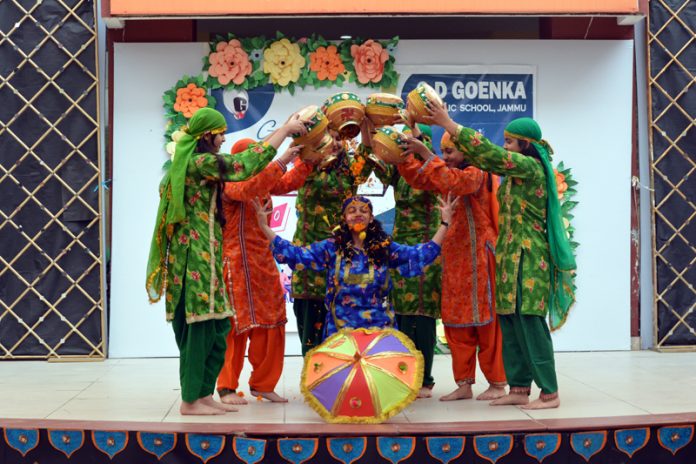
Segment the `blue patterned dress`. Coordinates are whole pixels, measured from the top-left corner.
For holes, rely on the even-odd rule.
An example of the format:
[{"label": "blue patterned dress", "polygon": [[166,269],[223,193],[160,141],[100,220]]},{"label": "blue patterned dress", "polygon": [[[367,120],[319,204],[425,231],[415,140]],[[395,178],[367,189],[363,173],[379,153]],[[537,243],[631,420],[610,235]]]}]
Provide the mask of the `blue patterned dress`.
[{"label": "blue patterned dress", "polygon": [[395,269],[405,277],[414,277],[422,274],[424,267],[433,262],[440,253],[440,246],[432,241],[412,246],[403,245],[393,242],[389,246],[389,257],[388,264],[379,266],[371,262],[362,250],[356,248],[352,261],[347,260],[337,249],[333,239],[324,240],[304,247],[294,246],[288,241],[277,236],[272,243],[273,257],[280,263],[288,264],[294,270],[309,268],[316,271],[327,270],[327,287],[325,303],[328,310],[324,338],[344,328],[394,327],[394,312],[389,296],[392,284],[388,269]]}]

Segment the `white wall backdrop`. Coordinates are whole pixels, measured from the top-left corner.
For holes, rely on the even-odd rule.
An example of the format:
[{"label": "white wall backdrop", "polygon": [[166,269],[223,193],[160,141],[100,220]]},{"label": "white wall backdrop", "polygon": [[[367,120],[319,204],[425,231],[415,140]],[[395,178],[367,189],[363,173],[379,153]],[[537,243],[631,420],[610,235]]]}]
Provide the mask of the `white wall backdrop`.
[{"label": "white wall backdrop", "polygon": [[[605,350],[630,349],[630,195],[632,79],[633,42],[629,41],[400,41],[396,54],[396,68],[411,69],[416,65],[424,72],[446,68],[449,74],[459,66],[535,66],[535,116],[556,153],[554,159],[570,166],[579,185],[575,213],[576,240],[581,244],[578,253],[577,301],[565,326],[553,335],[556,351]],[[207,47],[205,43],[179,44],[115,44],[114,148],[111,291],[109,357],[153,357],[178,355],[171,329],[165,321],[163,303],[149,305],[144,288],[145,268],[158,200],[157,189],[162,173],[161,166],[167,158],[163,148],[164,121],[161,95],[184,74],[198,75]],[[291,312],[286,352],[290,354],[300,353]],[[283,93],[283,99],[295,99],[297,108],[317,101],[307,101],[299,91],[294,98]],[[287,234],[294,230],[295,218],[291,214],[286,227]],[[387,193],[384,208],[393,206],[392,195]],[[254,136],[254,127],[242,136]],[[327,89],[324,97],[337,90]],[[291,206],[295,198],[286,198]],[[360,95],[372,93],[361,89]]]}]

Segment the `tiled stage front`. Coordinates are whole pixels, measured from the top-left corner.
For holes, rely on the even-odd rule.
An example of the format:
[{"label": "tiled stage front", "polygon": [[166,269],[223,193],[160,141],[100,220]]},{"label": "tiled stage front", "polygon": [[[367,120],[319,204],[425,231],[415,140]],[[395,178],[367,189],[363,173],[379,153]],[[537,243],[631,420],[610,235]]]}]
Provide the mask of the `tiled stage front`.
[{"label": "tiled stage front", "polygon": [[[284,405],[251,400],[237,412],[213,417],[180,416],[179,412],[178,360],[174,359],[112,359],[102,362],[60,363],[32,362],[0,362],[0,463],[121,462],[204,462],[208,463],[275,462],[435,463],[439,462],[528,463],[696,462],[696,445],[693,439],[696,416],[696,353],[661,353],[643,352],[605,352],[557,353],[556,358],[562,404],[558,410],[526,411],[513,407],[492,407],[474,400],[441,403],[437,398],[453,389],[449,355],[436,356],[434,398],[417,401],[383,425],[328,425],[303,402],[299,387],[301,357],[287,357],[283,377],[277,391],[291,400]],[[481,380],[474,387],[475,395],[486,387]],[[241,385],[245,386],[249,370],[244,371]]]}]

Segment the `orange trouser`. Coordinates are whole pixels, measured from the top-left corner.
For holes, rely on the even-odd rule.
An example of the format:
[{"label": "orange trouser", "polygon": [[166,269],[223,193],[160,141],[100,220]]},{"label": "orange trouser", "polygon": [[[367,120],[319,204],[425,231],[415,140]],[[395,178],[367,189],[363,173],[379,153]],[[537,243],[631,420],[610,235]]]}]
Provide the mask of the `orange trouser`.
[{"label": "orange trouser", "polygon": [[285,335],[285,325],[274,328],[256,328],[246,331],[241,334],[236,334],[234,327],[228,334],[224,365],[218,377],[217,384],[218,390],[225,388],[233,390],[237,390],[247,347],[247,340],[249,340],[248,358],[252,366],[252,371],[249,381],[250,389],[262,392],[273,392],[282,374],[284,357]]},{"label": "orange trouser", "polygon": [[476,362],[477,346],[478,348],[478,357],[482,372],[491,385],[506,385],[506,379],[502,355],[502,337],[498,322],[497,315],[494,315],[493,321],[483,326],[457,327],[445,327],[445,333],[448,344],[451,351],[454,377],[458,385],[475,383]]}]

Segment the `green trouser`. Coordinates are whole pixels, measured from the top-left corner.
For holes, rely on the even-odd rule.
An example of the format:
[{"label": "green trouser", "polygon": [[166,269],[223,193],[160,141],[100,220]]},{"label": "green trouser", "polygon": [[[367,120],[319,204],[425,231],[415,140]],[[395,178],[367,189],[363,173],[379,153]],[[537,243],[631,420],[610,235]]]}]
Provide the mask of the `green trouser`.
[{"label": "green trouser", "polygon": [[414,343],[417,349],[423,354],[424,360],[424,372],[422,385],[426,387],[432,387],[434,384],[434,379],[432,375],[432,371],[436,342],[436,319],[427,316],[417,315],[402,315],[396,314],[396,320],[398,329],[409,337]]},{"label": "green trouser", "polygon": [[522,298],[521,272],[519,271],[515,314],[498,315],[502,335],[504,367],[509,387],[530,387],[533,380],[544,394],[556,393],[558,389],[554,358],[554,353],[552,341],[545,317],[532,315],[520,315],[520,309]]},{"label": "green trouser", "polygon": [[226,347],[226,338],[231,326],[229,318],[208,320],[187,324],[185,316],[184,291],[176,307],[172,326],[174,331],[176,342],[180,352],[180,364],[179,368],[182,400],[189,403],[213,394],[217,378],[224,362]]},{"label": "green trouser", "polygon": [[310,350],[322,342],[325,322],[327,311],[323,300],[295,299],[293,303],[293,311],[296,318],[303,357]]}]

